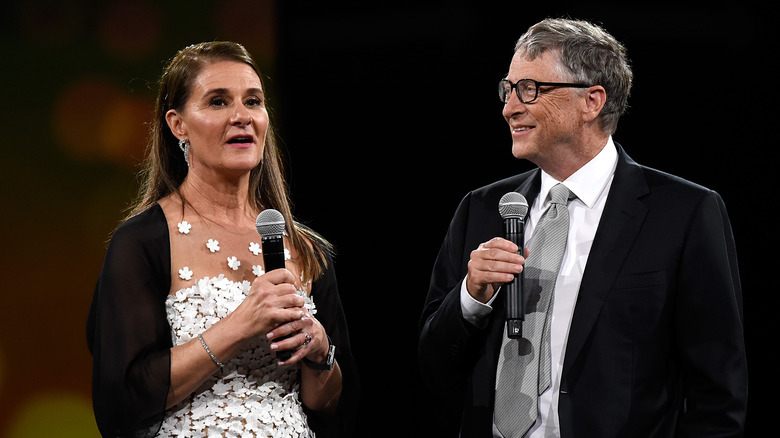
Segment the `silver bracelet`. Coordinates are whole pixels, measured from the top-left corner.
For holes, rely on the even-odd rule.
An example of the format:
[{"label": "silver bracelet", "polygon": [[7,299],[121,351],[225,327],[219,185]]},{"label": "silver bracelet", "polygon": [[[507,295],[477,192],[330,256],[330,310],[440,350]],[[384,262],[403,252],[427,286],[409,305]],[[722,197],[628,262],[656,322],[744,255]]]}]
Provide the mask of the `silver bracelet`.
[{"label": "silver bracelet", "polygon": [[205,342],[202,336],[202,334],[198,334],[197,336],[201,343],[203,347],[214,362],[216,364],[221,368],[225,365],[217,359]]}]

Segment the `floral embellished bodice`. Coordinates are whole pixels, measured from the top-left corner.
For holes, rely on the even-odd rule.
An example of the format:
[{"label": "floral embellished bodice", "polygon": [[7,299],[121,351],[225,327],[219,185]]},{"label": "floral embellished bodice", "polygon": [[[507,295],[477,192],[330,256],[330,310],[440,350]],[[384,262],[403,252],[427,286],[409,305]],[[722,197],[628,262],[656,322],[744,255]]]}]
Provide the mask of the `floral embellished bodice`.
[{"label": "floral embellished bodice", "polygon": [[[278,366],[276,356],[269,350],[270,342],[262,335],[252,341],[247,349],[227,362],[187,399],[167,411],[158,436],[227,437],[312,437],[299,396],[300,365]],[[193,233],[193,226],[185,220],[176,224],[178,229],[171,232],[172,248],[179,242],[188,248],[183,257],[173,256],[173,262],[181,261],[181,266],[171,266],[173,275],[177,274],[183,287],[174,294],[168,295],[165,305],[174,345],[180,345],[191,340],[236,309],[250,292],[251,281],[234,279],[239,268],[251,266],[252,277],[264,274],[260,238],[256,233],[241,251],[239,245],[233,245],[229,255],[218,239],[206,238],[205,234]],[[187,261],[186,254],[200,254],[197,260],[213,258],[224,272],[213,276],[214,264],[195,261],[198,267],[192,267]],[[297,292],[306,298],[306,306],[312,314],[316,313],[316,306],[302,287]],[[204,270],[212,276],[198,276],[198,269]],[[192,242],[193,237],[201,242]]]},{"label": "floral embellished bodice", "polygon": [[[193,230],[193,225],[185,220],[176,223],[176,231],[172,233],[173,237],[172,248],[177,248],[182,255],[182,266],[172,266],[174,273],[178,272],[178,279],[187,282],[195,278],[203,278],[204,274],[199,275],[191,264],[194,258],[188,256],[201,254],[208,256],[199,258],[209,260],[205,274],[223,271],[234,279],[259,276],[265,273],[262,263],[262,257],[261,236],[251,229],[244,237],[239,233],[222,233],[223,238],[231,238],[228,242],[221,238],[217,240],[213,234],[207,232],[213,229],[220,230],[212,225],[210,229],[206,223],[200,231]],[[285,247],[285,259],[290,260],[290,251]],[[178,259],[174,253],[174,260]]]}]

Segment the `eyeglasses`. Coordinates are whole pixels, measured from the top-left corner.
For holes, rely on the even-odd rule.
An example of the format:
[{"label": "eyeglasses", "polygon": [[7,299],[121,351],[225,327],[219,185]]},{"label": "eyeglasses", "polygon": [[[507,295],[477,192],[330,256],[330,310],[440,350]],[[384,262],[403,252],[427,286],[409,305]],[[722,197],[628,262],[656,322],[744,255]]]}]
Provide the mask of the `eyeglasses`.
[{"label": "eyeglasses", "polygon": [[503,79],[499,83],[498,91],[501,102],[505,104],[508,102],[511,91],[514,89],[520,101],[526,104],[533,102],[538,98],[539,88],[543,86],[556,87],[587,88],[592,85],[577,83],[540,82],[532,79],[520,79],[514,84],[507,79]]}]

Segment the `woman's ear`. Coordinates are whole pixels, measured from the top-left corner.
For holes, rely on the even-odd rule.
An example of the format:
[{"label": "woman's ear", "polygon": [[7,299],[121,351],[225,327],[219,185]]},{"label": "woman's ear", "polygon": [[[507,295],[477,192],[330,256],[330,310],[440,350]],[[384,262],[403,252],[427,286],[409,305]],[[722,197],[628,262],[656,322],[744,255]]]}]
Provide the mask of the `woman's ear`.
[{"label": "woman's ear", "polygon": [[166,121],[173,135],[180,139],[186,138],[187,134],[186,125],[181,116],[176,110],[172,109],[165,114]]}]

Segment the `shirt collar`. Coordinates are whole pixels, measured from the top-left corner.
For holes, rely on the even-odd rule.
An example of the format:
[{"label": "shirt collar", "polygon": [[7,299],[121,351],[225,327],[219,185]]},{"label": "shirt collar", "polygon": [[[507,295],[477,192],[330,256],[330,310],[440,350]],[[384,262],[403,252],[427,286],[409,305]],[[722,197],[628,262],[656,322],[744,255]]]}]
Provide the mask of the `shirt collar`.
[{"label": "shirt collar", "polygon": [[576,195],[579,200],[584,203],[590,209],[605,189],[615,170],[618,156],[617,151],[611,136],[601,151],[592,159],[564,181],[558,181],[542,170],[541,185],[539,197],[540,202],[534,203],[542,210],[547,204],[547,197],[551,188],[556,184],[560,182],[564,183],[569,190]]}]

